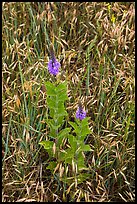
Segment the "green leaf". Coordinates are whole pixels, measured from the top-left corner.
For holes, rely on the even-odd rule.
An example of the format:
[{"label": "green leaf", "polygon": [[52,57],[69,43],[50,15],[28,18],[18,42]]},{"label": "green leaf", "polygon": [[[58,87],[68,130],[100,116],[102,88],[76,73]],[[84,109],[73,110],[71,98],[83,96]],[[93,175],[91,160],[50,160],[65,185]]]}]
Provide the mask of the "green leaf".
[{"label": "green leaf", "polygon": [[77,140],[79,137],[79,139],[84,141],[84,140],[86,136],[86,135],[91,133],[91,129],[90,131],[88,121],[90,118],[88,117],[86,118],[81,121],[80,121],[76,119],[76,123],[78,124],[79,129],[80,130],[76,132],[77,134]]},{"label": "green leaf", "polygon": [[71,129],[72,128],[66,128],[62,130],[61,130],[59,134],[58,135],[58,145],[61,145],[63,139],[66,138],[68,137],[66,136],[68,136]]},{"label": "green leaf", "polygon": [[65,159],[71,158],[72,160],[74,157],[75,153],[72,148],[69,148],[65,150],[67,153]]},{"label": "green leaf", "polygon": [[47,103],[50,109],[50,112],[53,108],[54,110],[54,114],[57,114],[61,112],[65,111],[64,102],[65,101],[58,101],[58,99],[54,97],[55,98],[51,97],[48,97],[47,99]]},{"label": "green leaf", "polygon": [[80,146],[80,151],[92,151],[89,145],[86,145],[84,144]]},{"label": "green leaf", "polygon": [[50,107],[50,115],[53,119],[54,115],[54,109],[51,109]]},{"label": "green leaf", "polygon": [[50,81],[46,81],[48,82],[45,82],[45,86],[48,88],[52,89],[56,89],[56,86],[52,83]]},{"label": "green leaf", "polygon": [[[68,114],[66,110],[64,108],[60,107],[58,109],[57,108],[55,113],[57,114],[53,117],[56,118],[63,116],[67,116]],[[55,110],[54,109],[54,111],[55,111]]]},{"label": "green leaf", "polygon": [[82,123],[83,128],[85,125],[88,125],[88,121],[90,118],[91,117],[87,117],[85,118],[81,121]]},{"label": "green leaf", "polygon": [[54,109],[50,109],[50,115],[53,119],[54,117],[54,121],[57,120],[58,124],[62,124],[62,122],[64,118],[64,116],[67,116],[68,114],[66,110],[64,109],[60,109],[59,107],[58,111],[56,108],[56,110]]},{"label": "green leaf", "polygon": [[56,166],[57,166],[57,162],[51,161],[50,163],[46,168],[51,170],[53,172]]},{"label": "green leaf", "polygon": [[72,151],[76,151],[77,147],[77,142],[76,137],[72,135],[68,135],[68,139],[72,149],[74,150]]},{"label": "green leaf", "polygon": [[[72,155],[68,154],[65,150],[64,152],[59,152],[58,157],[58,162],[65,162],[67,165],[67,163],[71,165],[72,165],[72,158],[74,158],[74,154],[70,154]],[[68,155],[66,158],[67,153]]]},{"label": "green leaf", "polygon": [[79,152],[75,153],[75,162],[78,166],[78,170],[80,170],[86,168],[87,168],[85,164],[85,160],[83,155],[82,152]]},{"label": "green leaf", "polygon": [[59,118],[58,117],[64,116],[68,114],[66,110],[65,111],[64,103],[61,101],[61,103],[56,104],[53,109],[53,107],[51,108],[50,109],[50,116],[54,118],[55,120]]},{"label": "green leaf", "polygon": [[88,128],[90,127],[86,127],[82,128],[80,135],[82,136],[86,136],[86,135],[91,133],[90,129]]},{"label": "green leaf", "polygon": [[68,134],[70,132],[71,128],[66,128],[62,130],[61,130],[58,136],[60,137],[60,136]]},{"label": "green leaf", "polygon": [[57,136],[57,130],[50,128],[50,132],[48,136],[50,137],[48,138],[56,138]]},{"label": "green leaf", "polygon": [[66,158],[65,163],[68,164],[72,165],[72,158]]},{"label": "green leaf", "polygon": [[69,122],[69,124],[74,128],[74,132],[77,134],[77,139],[84,140],[87,134],[90,134],[91,132],[89,128],[88,123],[89,117],[86,118],[81,121],[80,121],[76,119],[76,123],[74,122]]},{"label": "green leaf", "polygon": [[66,157],[67,152],[65,151],[61,152],[59,152],[58,157],[59,162],[60,161],[64,161]]},{"label": "green leaf", "polygon": [[58,124],[63,124],[64,123],[64,119],[63,121],[64,117],[65,116],[58,116]]},{"label": "green leaf", "polygon": [[66,93],[64,92],[60,94],[57,96],[58,101],[63,101],[68,100],[68,97]]},{"label": "green leaf", "polygon": [[46,94],[50,96],[55,96],[56,94],[56,86],[54,86],[51,82],[47,81],[49,82],[45,82],[46,90]]},{"label": "green leaf", "polygon": [[58,111],[65,110],[64,106],[64,102],[62,101],[58,102],[57,100],[56,102],[56,106],[53,108],[57,110],[56,111],[60,110]]},{"label": "green leaf", "polygon": [[56,87],[56,91],[59,92],[63,92],[61,91],[67,92],[67,82],[64,82],[60,84]]},{"label": "green leaf", "polygon": [[70,122],[72,121],[68,122],[73,128],[74,128],[75,132],[79,132],[79,128],[77,124],[74,122]]},{"label": "green leaf", "polygon": [[84,119],[80,121],[79,119],[76,119],[76,124],[77,122],[78,126],[85,127],[83,126],[88,126],[88,121],[90,118],[91,117],[88,117],[84,118]]},{"label": "green leaf", "polygon": [[56,90],[56,93],[57,101],[63,101],[68,100],[67,91],[67,83],[65,82],[63,83],[58,85],[55,90]]},{"label": "green leaf", "polygon": [[65,161],[67,163],[71,162],[69,163],[72,164],[71,161],[74,157],[75,156],[75,152],[72,150],[74,149],[68,148],[63,152],[60,152],[59,157],[59,161]]},{"label": "green leaf", "polygon": [[[48,124],[50,128],[54,130],[58,130],[61,125],[62,124],[57,124],[59,123],[55,124],[55,120],[51,119],[47,119],[45,120],[47,124]],[[58,121],[57,120],[57,122],[58,122]]]},{"label": "green leaf", "polygon": [[86,168],[85,161],[84,163],[84,159],[85,158],[82,157],[78,158],[78,162],[77,160],[78,166],[78,170],[85,168]]},{"label": "green leaf", "polygon": [[47,98],[47,103],[49,108],[53,108],[53,110],[56,106],[56,100],[54,99],[55,97],[54,98],[48,97]]},{"label": "green leaf", "polygon": [[44,147],[44,149],[51,149],[53,146],[53,141],[48,141],[44,140],[46,141],[42,141],[38,143]]}]

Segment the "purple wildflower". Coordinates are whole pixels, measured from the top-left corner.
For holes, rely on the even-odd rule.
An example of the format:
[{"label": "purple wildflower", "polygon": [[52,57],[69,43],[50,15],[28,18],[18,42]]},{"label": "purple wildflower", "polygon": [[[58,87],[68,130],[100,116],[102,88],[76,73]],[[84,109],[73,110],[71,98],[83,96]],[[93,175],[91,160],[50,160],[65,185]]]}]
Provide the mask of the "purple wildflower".
[{"label": "purple wildflower", "polygon": [[78,107],[77,111],[76,112],[76,118],[82,120],[86,117],[86,112],[81,108],[83,107]]},{"label": "purple wildflower", "polygon": [[60,63],[54,58],[53,58],[49,61],[48,65],[48,69],[50,73],[50,74],[57,75],[59,71]]},{"label": "purple wildflower", "polygon": [[53,47],[51,43],[50,47],[50,51],[51,59],[48,64],[48,69],[50,73],[50,74],[57,75],[59,71],[60,64],[56,59],[54,53]]}]

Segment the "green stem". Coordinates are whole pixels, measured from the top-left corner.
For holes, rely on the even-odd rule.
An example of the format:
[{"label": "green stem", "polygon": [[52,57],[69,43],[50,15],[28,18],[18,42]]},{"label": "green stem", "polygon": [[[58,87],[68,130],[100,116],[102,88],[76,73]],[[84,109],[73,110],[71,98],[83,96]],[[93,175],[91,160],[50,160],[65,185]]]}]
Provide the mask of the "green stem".
[{"label": "green stem", "polygon": [[[80,135],[78,135],[78,137],[77,148],[75,157],[76,159],[75,158],[77,169],[77,171],[75,171],[75,178],[77,181],[77,176],[79,172],[78,165],[78,152],[77,151],[80,146],[79,143],[80,139]],[[82,127],[81,129],[81,124],[79,125],[80,131],[81,133]]]},{"label": "green stem", "polygon": [[[56,134],[55,143],[57,148],[56,151],[57,151],[56,154],[57,160],[58,158],[58,137],[57,139],[58,135],[58,129],[56,130]],[[57,117],[55,117],[54,123],[56,127],[58,124],[58,122]],[[58,107],[57,98],[57,94],[56,97],[56,109]],[[55,116],[57,115],[56,110],[55,108]]]}]

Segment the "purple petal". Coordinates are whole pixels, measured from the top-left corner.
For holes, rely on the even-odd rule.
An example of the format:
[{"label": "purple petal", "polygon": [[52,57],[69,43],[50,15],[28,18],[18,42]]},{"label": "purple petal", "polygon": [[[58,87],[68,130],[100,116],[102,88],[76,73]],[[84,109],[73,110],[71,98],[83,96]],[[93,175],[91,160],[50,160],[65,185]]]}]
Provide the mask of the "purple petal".
[{"label": "purple petal", "polygon": [[76,112],[76,118],[82,120],[86,117],[86,113],[83,109],[79,108],[78,108]]},{"label": "purple petal", "polygon": [[57,75],[59,71],[59,67],[61,66],[59,62],[55,59],[53,59],[55,60],[51,59],[48,64],[48,69],[50,73],[50,74]]}]

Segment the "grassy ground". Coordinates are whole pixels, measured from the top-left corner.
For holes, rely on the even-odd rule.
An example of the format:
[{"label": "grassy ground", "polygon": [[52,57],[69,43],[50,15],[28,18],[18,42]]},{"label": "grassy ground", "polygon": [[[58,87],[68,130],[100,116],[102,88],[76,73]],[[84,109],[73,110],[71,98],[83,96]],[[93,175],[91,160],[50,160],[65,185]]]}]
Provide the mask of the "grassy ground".
[{"label": "grassy ground", "polygon": [[[135,201],[135,137],[134,133],[135,127],[135,70],[134,66],[135,60],[135,4],[132,2],[114,2],[110,3],[100,2],[82,2],[56,2],[52,3],[24,2],[2,2],[2,61],[3,65],[2,78],[2,114],[3,118],[2,131],[2,154],[3,158],[2,175],[3,184],[2,197],[2,202],[29,201],[55,201],[53,202],[62,201],[74,202],[83,201],[106,202],[113,201]],[[50,80],[50,76],[47,70],[47,65],[49,58],[49,46],[51,42],[54,46],[56,55],[61,64],[61,72],[59,76],[59,80],[68,79],[68,92],[69,100],[67,103],[68,118],[73,120],[77,106],[78,100],[80,98],[91,119],[89,124],[91,132],[86,141],[91,147],[93,151],[86,155],[86,160],[89,171],[90,178],[75,188],[73,184],[69,186],[62,184],[57,176],[53,176],[46,168],[47,162],[47,156],[45,151],[38,144],[41,140],[46,138],[47,132],[47,127],[44,121],[46,112],[46,93],[43,85],[46,80]]]}]

